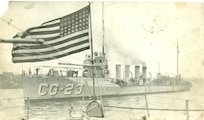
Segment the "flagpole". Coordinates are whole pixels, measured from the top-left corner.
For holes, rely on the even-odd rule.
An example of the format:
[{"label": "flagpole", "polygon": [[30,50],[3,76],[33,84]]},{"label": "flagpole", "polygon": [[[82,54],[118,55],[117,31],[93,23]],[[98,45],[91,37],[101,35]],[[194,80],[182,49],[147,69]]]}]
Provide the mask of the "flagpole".
[{"label": "flagpole", "polygon": [[[94,67],[95,69],[94,64],[94,60],[93,51],[93,47],[92,32],[92,24],[91,19],[92,21],[91,16],[91,2],[89,2],[90,12],[89,17],[90,17],[89,21],[90,25],[89,24],[90,28],[90,41],[91,57],[91,65],[92,63],[91,69],[91,73],[93,74],[91,74],[93,82],[93,94],[92,101],[88,104],[87,109],[88,109],[87,114],[88,116],[97,117],[104,117],[103,105],[102,105],[101,101],[96,99],[95,83],[95,78]],[[93,106],[95,106],[94,108],[93,110]]]},{"label": "flagpole", "polygon": [[[89,20],[90,26],[90,38],[91,36],[90,41],[90,45],[91,49],[90,47],[91,51],[91,64],[94,65],[93,56],[93,46],[92,33],[92,23],[91,19],[92,21],[91,14],[91,2],[89,2],[90,10],[90,22]],[[95,102],[96,98],[95,89],[95,85],[94,72],[94,66],[90,67],[92,68],[91,73],[92,78],[93,82],[93,99]]]}]

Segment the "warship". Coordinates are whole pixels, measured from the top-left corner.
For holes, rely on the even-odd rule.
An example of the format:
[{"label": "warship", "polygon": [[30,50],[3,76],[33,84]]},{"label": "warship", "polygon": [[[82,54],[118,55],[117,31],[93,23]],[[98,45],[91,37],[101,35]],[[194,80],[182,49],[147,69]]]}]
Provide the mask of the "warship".
[{"label": "warship", "polygon": [[[133,95],[151,94],[158,93],[163,93],[183,91],[189,90],[191,88],[191,84],[188,82],[183,80],[177,76],[175,77],[163,76],[158,73],[156,79],[147,79],[147,66],[136,65],[134,66],[135,70],[135,76],[130,76],[133,74],[130,70],[130,65],[124,65],[125,71],[125,76],[121,77],[122,71],[122,64],[116,64],[116,77],[114,78],[109,77],[108,61],[103,53],[95,53],[94,60],[94,67],[95,89],[95,94],[99,96],[100,95],[104,97],[122,96]],[[91,68],[92,68],[91,63],[91,59],[88,55],[82,64],[58,63],[64,65],[69,65],[82,66],[82,69],[78,70],[73,67],[66,67],[62,68],[56,67],[50,67],[50,68],[47,74],[40,74],[39,72],[41,68],[36,68],[35,73],[33,74],[24,74],[22,77],[23,81],[24,91],[25,98],[29,98],[30,100],[45,99],[70,98],[79,98],[88,97],[93,95],[93,82]],[[43,67],[49,67],[48,65]]]},{"label": "warship", "polygon": [[[189,82],[182,80],[178,73],[175,77],[162,76],[159,72],[156,79],[151,79],[147,78],[147,66],[143,65],[134,65],[134,77],[129,65],[128,64],[124,66],[124,71],[122,74],[122,65],[116,64],[116,77],[110,77],[110,73],[108,65],[108,60],[106,59],[106,55],[104,51],[104,45],[101,53],[97,52],[93,53],[93,49],[91,24],[90,5],[75,12],[63,17],[46,22],[39,26],[30,28],[23,33],[18,34],[13,38],[20,39],[31,43],[15,43],[12,51],[13,61],[15,63],[31,62],[46,61],[62,57],[89,49],[91,49],[91,55],[86,55],[86,57],[82,64],[62,63],[58,63],[61,65],[65,65],[68,67],[63,67],[43,66],[51,68],[44,74],[42,74],[43,68],[37,67],[33,73],[30,69],[28,72],[22,71],[23,90],[25,99],[34,100],[54,99],[69,98],[80,98],[92,96],[96,96],[109,97],[118,96],[137,95],[148,94],[163,93],[183,91],[189,90],[192,86]],[[41,44],[33,43],[33,39],[37,40]],[[27,41],[26,39],[32,39]]]}]

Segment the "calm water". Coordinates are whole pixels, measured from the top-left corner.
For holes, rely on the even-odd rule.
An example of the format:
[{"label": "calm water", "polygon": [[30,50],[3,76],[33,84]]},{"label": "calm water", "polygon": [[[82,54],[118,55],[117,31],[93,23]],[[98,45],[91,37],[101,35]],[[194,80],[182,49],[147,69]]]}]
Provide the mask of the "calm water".
[{"label": "calm water", "polygon": [[[179,109],[185,109],[186,102],[184,101],[189,100],[189,109],[204,109],[204,97],[203,91],[198,85],[194,85],[190,91],[184,92],[175,93],[161,94],[147,95],[148,104],[149,108],[158,108]],[[79,99],[73,99],[71,100],[64,100],[44,101],[32,102],[30,103],[29,116],[31,120],[66,120],[68,117],[68,111],[72,103],[75,109],[81,109],[88,102],[83,102]],[[21,116],[26,115],[26,111],[24,105],[20,99],[14,99],[7,100],[1,96],[0,109],[0,119],[2,120],[9,119],[13,120],[20,119]],[[105,120],[136,120],[142,116],[147,114],[147,110],[128,109],[124,108],[104,107],[105,113]],[[146,108],[145,97],[143,96],[128,96],[130,97],[125,97],[103,98],[104,106],[115,106],[135,108]],[[150,110],[150,120],[186,120],[186,111],[181,112],[177,111],[156,111]],[[196,118],[198,118],[204,111],[194,112],[190,111],[189,116],[190,120],[200,120]]]}]

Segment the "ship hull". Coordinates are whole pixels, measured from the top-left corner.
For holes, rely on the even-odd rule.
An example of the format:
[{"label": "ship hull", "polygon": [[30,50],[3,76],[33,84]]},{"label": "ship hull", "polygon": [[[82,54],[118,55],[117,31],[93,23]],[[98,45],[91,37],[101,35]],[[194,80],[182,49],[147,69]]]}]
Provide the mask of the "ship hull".
[{"label": "ship hull", "polygon": [[[82,78],[78,77],[78,78],[56,77],[53,76],[51,77],[33,76],[28,77],[27,75],[27,77],[23,77],[24,95],[25,99],[34,100],[56,99],[70,98],[78,98],[91,97],[93,94],[93,80],[90,78]],[[189,90],[192,87],[188,84],[183,85],[167,86],[156,86],[152,85],[142,86],[129,86],[123,87],[119,86],[114,83],[109,79],[99,78],[100,79],[95,79],[95,93],[98,97],[100,95],[104,97],[124,96],[133,95],[153,94],[160,93],[176,92]]]}]

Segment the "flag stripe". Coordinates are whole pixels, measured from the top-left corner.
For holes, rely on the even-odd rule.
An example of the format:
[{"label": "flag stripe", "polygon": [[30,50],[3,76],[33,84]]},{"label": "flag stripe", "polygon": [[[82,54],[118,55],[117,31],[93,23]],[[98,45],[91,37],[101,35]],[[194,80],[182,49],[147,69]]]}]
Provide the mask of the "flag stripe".
[{"label": "flag stripe", "polygon": [[[53,46],[51,49],[50,47],[46,48],[38,49],[31,50],[27,49],[27,50],[22,49],[24,50],[19,50],[13,51],[13,54],[23,54],[30,53],[30,55],[33,54],[35,54],[33,55],[40,53],[38,52],[42,53],[46,53],[45,54],[56,51],[57,49],[59,53],[60,50],[64,50],[68,48],[72,48],[71,47],[79,45],[83,43],[88,43],[89,41],[88,42],[88,38],[87,36],[85,37],[80,39],[74,40],[74,41],[63,44],[57,45],[59,46]],[[15,55],[14,56],[15,58]]]},{"label": "flag stripe", "polygon": [[56,23],[60,23],[60,18],[55,19],[50,21],[45,22],[42,24],[41,25],[41,26],[48,25]]},{"label": "flag stripe", "polygon": [[29,34],[32,35],[37,35],[42,34],[43,35],[48,34],[59,33],[60,31],[60,29],[56,29],[58,30],[47,31],[43,31],[33,32]]},{"label": "flag stripe", "polygon": [[63,44],[67,42],[72,42],[73,40],[85,37],[88,39],[88,33],[83,33],[85,34],[81,34],[70,38],[67,36],[63,38],[65,39],[61,39],[61,38],[54,40],[56,41],[51,41],[50,43],[50,41],[43,43],[45,44],[39,45],[34,45],[30,46],[30,44],[27,44],[23,46],[15,46],[17,47],[12,49],[14,50],[18,50],[17,51],[23,50],[25,51],[29,49],[29,50],[31,49],[35,49],[50,48],[48,47],[53,46]]},{"label": "flag stripe", "polygon": [[53,20],[43,23],[41,26],[53,24],[58,23],[60,23],[60,18]]},{"label": "flag stripe", "polygon": [[30,35],[34,35],[34,33],[37,34],[35,33],[42,34],[41,32],[49,31],[53,31],[60,30],[60,25],[59,27],[60,24],[57,25],[59,26],[48,27],[35,29],[29,30],[29,33]]},{"label": "flag stripe", "polygon": [[83,41],[89,42],[90,41],[85,41],[89,39],[88,36],[85,36],[77,39],[74,39],[70,41],[71,40],[65,40],[61,42],[52,44],[50,45],[35,46],[32,46],[35,48],[27,47],[23,48],[19,50],[15,50],[14,52],[21,53],[19,52],[25,53],[38,52],[42,52],[48,50],[46,51],[53,49],[60,49],[60,47],[66,46],[71,44]]},{"label": "flag stripe", "polygon": [[83,45],[73,47],[60,52],[53,53],[47,54],[41,54],[33,56],[27,56],[27,55],[23,57],[14,57],[16,61],[17,60],[22,60],[26,59],[27,60],[36,59],[40,59],[53,58],[54,57],[55,58],[57,56],[63,56],[65,54],[73,53],[75,51],[79,50],[83,48],[89,48],[89,43],[85,43],[87,44],[81,44]]},{"label": "flag stripe", "polygon": [[19,59],[21,60],[14,58],[13,57],[13,61],[14,63],[29,62],[44,61],[48,60],[52,60],[57,58],[64,57],[68,55],[69,55],[83,51],[89,49],[89,46],[88,46],[86,47],[85,47],[72,51],[65,54],[60,55],[56,56],[49,57],[41,59],[37,58],[33,58],[28,60],[29,59]]},{"label": "flag stripe", "polygon": [[[13,50],[17,49],[16,48],[16,47],[27,46],[36,46],[33,44],[14,44],[13,46]],[[52,37],[46,38],[42,39],[46,42],[47,39],[50,40],[54,40],[59,38],[60,36],[61,35]],[[21,39],[20,37],[19,39]],[[42,45],[44,45],[43,43]],[[31,39],[32,39],[32,38],[31,37]]]},{"label": "flag stripe", "polygon": [[43,39],[45,43],[41,44],[14,44],[13,47],[12,52],[13,62],[34,62],[47,60],[51,60],[57,58],[66,56],[75,53],[91,48],[89,46],[89,22],[90,6],[87,6],[73,13],[44,23],[39,26],[29,28],[24,32],[22,36],[18,34],[13,37],[18,38],[20,37],[26,40],[33,39]]},{"label": "flag stripe", "polygon": [[55,27],[59,26],[60,23],[59,22],[57,23],[51,24],[39,26],[30,28],[29,30],[28,28],[28,32],[29,32],[37,28],[37,29],[46,28]]},{"label": "flag stripe", "polygon": [[25,52],[25,51],[29,52],[28,50],[34,49],[32,50],[37,50],[41,49],[44,50],[51,47],[52,45],[52,48],[56,48],[54,47],[57,46],[66,44],[70,44],[76,42],[80,42],[80,40],[87,40],[88,38],[88,33],[84,33],[86,34],[82,34],[78,36],[75,36],[71,38],[65,39],[62,41],[61,41],[54,43],[48,44],[44,44],[40,46],[39,45],[33,46],[16,46],[13,51],[14,53],[17,52]]},{"label": "flag stripe", "polygon": [[34,35],[30,35],[30,37],[34,39],[38,38],[41,39],[39,38],[43,39],[46,38],[59,36],[59,33],[54,33],[52,34],[44,34]]},{"label": "flag stripe", "polygon": [[46,28],[35,29],[31,30],[30,33],[35,32],[39,32],[40,35],[40,32],[46,31],[51,30],[49,31],[55,30],[59,30],[61,28],[58,26],[54,27]]},{"label": "flag stripe", "polygon": [[33,33],[31,31],[40,29],[45,28],[50,28],[57,27],[61,24],[57,23],[52,24],[48,25],[34,27],[30,28],[26,30],[24,35],[21,37],[23,38],[27,36],[29,36]]}]

